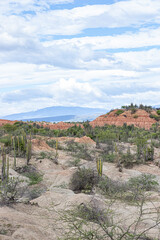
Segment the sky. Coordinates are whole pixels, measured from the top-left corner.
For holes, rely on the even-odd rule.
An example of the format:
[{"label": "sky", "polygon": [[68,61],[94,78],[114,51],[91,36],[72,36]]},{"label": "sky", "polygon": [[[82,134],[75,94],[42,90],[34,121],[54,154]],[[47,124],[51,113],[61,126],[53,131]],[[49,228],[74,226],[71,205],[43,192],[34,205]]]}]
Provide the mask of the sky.
[{"label": "sky", "polygon": [[23,112],[31,111],[52,106],[76,106],[105,108],[107,110],[131,103],[151,105],[160,105],[160,0],[4,0],[0,0],[0,116]]}]

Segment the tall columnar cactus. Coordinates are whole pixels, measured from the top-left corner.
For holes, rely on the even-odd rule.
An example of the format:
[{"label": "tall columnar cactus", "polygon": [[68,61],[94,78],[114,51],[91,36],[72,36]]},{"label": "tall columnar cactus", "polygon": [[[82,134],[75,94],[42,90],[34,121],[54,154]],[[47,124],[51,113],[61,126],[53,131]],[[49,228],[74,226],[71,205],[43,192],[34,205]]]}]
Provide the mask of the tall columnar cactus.
[{"label": "tall columnar cactus", "polygon": [[103,166],[103,161],[100,159],[98,159],[97,162],[97,171],[99,176],[102,176]]},{"label": "tall columnar cactus", "polygon": [[18,135],[17,139],[18,149],[18,154],[20,154],[20,137]]},{"label": "tall columnar cactus", "polygon": [[22,144],[24,152],[27,150],[27,139],[25,131],[23,129],[22,136]]},{"label": "tall columnar cactus", "polygon": [[31,158],[32,152],[32,146],[31,135],[30,133],[30,138],[31,139],[27,140],[26,152],[27,164],[28,165]]},{"label": "tall columnar cactus", "polygon": [[8,181],[9,179],[9,156],[6,160],[6,154],[5,149],[2,149],[2,177],[1,175],[2,183],[3,187],[5,187],[5,185]]},{"label": "tall columnar cactus", "polygon": [[7,159],[7,166],[6,177],[8,183],[9,177],[9,156]]},{"label": "tall columnar cactus", "polygon": [[58,158],[58,140],[56,140],[56,158]]},{"label": "tall columnar cactus", "polygon": [[119,160],[119,154],[118,149],[116,144],[115,143],[115,147],[116,159],[116,165],[118,168],[120,163]]},{"label": "tall columnar cactus", "polygon": [[2,182],[3,184],[6,180],[6,154],[4,149],[2,149],[2,177],[1,175]]},{"label": "tall columnar cactus", "polygon": [[14,162],[13,167],[15,170],[16,166],[16,147],[15,138],[13,137],[12,143],[13,141],[14,154]]}]

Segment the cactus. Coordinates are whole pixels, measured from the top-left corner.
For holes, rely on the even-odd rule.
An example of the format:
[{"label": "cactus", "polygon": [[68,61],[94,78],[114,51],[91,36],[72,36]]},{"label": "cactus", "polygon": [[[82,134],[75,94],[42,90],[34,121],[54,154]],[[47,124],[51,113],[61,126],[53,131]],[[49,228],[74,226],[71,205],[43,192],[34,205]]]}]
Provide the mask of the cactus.
[{"label": "cactus", "polygon": [[18,149],[18,154],[20,154],[20,139],[18,135],[17,139]]},{"label": "cactus", "polygon": [[7,168],[6,177],[8,183],[9,177],[9,156],[7,159]]},{"label": "cactus", "polygon": [[58,156],[58,140],[56,140],[56,156],[55,156],[57,160]]},{"label": "cactus", "polygon": [[102,176],[103,165],[103,161],[100,159],[98,159],[97,162],[97,171],[99,176]]},{"label": "cactus", "polygon": [[28,165],[31,158],[32,152],[32,144],[31,139],[31,135],[30,133],[30,138],[27,142],[26,151],[27,165]]},{"label": "cactus", "polygon": [[6,179],[6,154],[4,149],[2,149],[2,178],[1,176],[2,180],[2,183],[4,183]]},{"label": "cactus", "polygon": [[15,170],[16,166],[16,147],[15,138],[13,138],[13,142],[14,154],[14,162],[13,167]]},{"label": "cactus", "polygon": [[116,144],[115,142],[115,146],[116,160],[116,165],[118,168],[120,164],[119,159],[119,154],[118,149]]}]

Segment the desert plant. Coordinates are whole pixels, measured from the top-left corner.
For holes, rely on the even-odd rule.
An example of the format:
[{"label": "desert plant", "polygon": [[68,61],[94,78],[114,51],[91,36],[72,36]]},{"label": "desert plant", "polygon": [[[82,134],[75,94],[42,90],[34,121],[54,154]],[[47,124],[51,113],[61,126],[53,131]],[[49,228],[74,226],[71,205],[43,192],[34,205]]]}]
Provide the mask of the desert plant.
[{"label": "desert plant", "polygon": [[101,159],[97,159],[96,164],[97,162],[97,168],[98,176],[102,176],[103,166],[103,161]]},{"label": "desert plant", "polygon": [[24,175],[29,178],[30,182],[29,185],[34,185],[40,183],[43,179],[43,178],[42,174],[41,174],[37,172],[26,172]]},{"label": "desert plant", "polygon": [[1,181],[0,186],[0,204],[4,205],[5,203],[5,205],[13,202],[17,200],[18,194],[18,186],[22,181],[17,178],[13,177],[9,178],[7,182],[6,181],[5,186]]},{"label": "desert plant", "polygon": [[32,152],[32,146],[31,137],[30,140],[27,141],[26,154],[27,161],[27,165],[28,165],[31,158]]},{"label": "desert plant", "polygon": [[12,139],[14,151],[14,163],[13,168],[16,169],[16,147],[15,138]]},{"label": "desert plant", "polygon": [[[50,147],[55,148],[56,148],[56,140],[47,140],[46,142]],[[59,147],[59,146],[58,145],[58,147]]]},{"label": "desert plant", "polygon": [[82,168],[78,168],[78,170],[74,173],[72,177],[69,185],[71,190],[75,191],[76,192],[81,192],[90,193],[92,190],[94,186],[98,181],[98,176],[93,170],[89,168],[90,169]]},{"label": "desert plant", "polygon": [[104,152],[101,156],[101,157],[104,162],[108,162],[113,163],[115,161],[116,155],[111,153],[105,154]]},{"label": "desert plant", "polygon": [[132,114],[136,113],[137,109],[133,107],[132,109],[131,107],[131,114]]},{"label": "desert plant", "polygon": [[111,179],[106,176],[102,178],[101,178],[98,183],[97,186],[102,192],[105,195],[109,197],[120,198],[122,199],[122,195],[124,195],[124,193],[128,191],[128,187],[127,183],[119,182],[121,181],[116,181]]},{"label": "desert plant", "polygon": [[[62,226],[62,238],[60,239],[67,240],[113,240],[158,240],[158,238],[151,238],[147,236],[147,235],[151,229],[157,229],[157,236],[159,233],[159,229],[160,221],[159,212],[154,205],[152,209],[145,207],[145,199],[142,199],[140,203],[136,205],[137,211],[137,216],[133,218],[133,214],[128,214],[127,218],[124,218],[124,216],[118,215],[114,208],[115,201],[110,201],[106,202],[106,206],[103,210],[97,206],[95,207],[91,203],[87,205],[85,204],[75,207],[60,214],[60,218]],[[148,221],[152,220],[153,224],[151,226],[147,226],[146,223],[147,219]],[[153,214],[157,217],[151,218]]]},{"label": "desert plant", "polygon": [[160,110],[157,110],[157,114],[160,115]]},{"label": "desert plant", "polygon": [[143,191],[147,191],[156,190],[159,184],[158,183],[155,176],[150,174],[144,174],[140,175],[141,176],[131,178],[128,183],[130,189],[135,189],[133,190],[137,189],[139,192],[139,190]]},{"label": "desert plant", "polygon": [[118,116],[122,114],[123,112],[124,114],[124,110],[120,109],[118,110],[114,113]]},{"label": "desert plant", "polygon": [[70,161],[69,165],[72,166],[78,167],[80,164],[80,159],[78,158],[73,159],[75,160]]},{"label": "desert plant", "polygon": [[24,176],[28,177],[30,181],[29,184],[30,185],[32,185],[40,183],[43,179],[43,175],[39,172],[37,170],[34,166],[30,165],[26,165],[22,167],[19,167],[16,169],[18,173],[23,175]]},{"label": "desert plant", "polygon": [[56,140],[56,149],[55,160],[58,164],[58,140]]},{"label": "desert plant", "polygon": [[157,121],[159,121],[160,120],[160,116],[158,115],[151,114],[149,115],[151,119],[152,118],[156,120]]}]

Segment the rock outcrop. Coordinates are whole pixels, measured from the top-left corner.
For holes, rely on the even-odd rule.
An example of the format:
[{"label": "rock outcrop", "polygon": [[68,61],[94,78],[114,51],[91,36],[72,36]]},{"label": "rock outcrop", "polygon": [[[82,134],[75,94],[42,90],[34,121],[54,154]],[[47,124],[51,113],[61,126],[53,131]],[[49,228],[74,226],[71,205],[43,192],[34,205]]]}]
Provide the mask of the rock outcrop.
[{"label": "rock outcrop", "polygon": [[[115,113],[119,110],[116,109],[107,114],[103,115],[100,116],[91,122],[90,123],[91,126],[94,127],[99,126],[101,127],[107,124],[110,125],[123,126],[124,122],[125,123],[128,125],[132,125],[132,124],[136,127],[144,128],[146,129],[150,129],[152,126],[152,124],[156,123],[156,120],[152,118],[150,118],[150,113],[149,113],[144,110],[138,109],[133,115],[131,111],[132,110],[125,111],[119,115],[118,115]],[[152,113],[154,115],[158,115],[155,113],[157,112],[153,110]]]},{"label": "rock outcrop", "polygon": [[[66,130],[76,125],[74,123],[70,123],[64,122],[60,121],[62,122],[54,123],[49,123],[45,124],[44,122],[43,127],[47,127],[51,129],[52,130],[58,130],[58,129],[62,130]],[[76,124],[78,126],[81,124]]]},{"label": "rock outcrop", "polygon": [[0,126],[2,126],[6,124],[11,124],[12,125],[16,122],[18,121],[13,121],[2,119],[0,119]]}]

